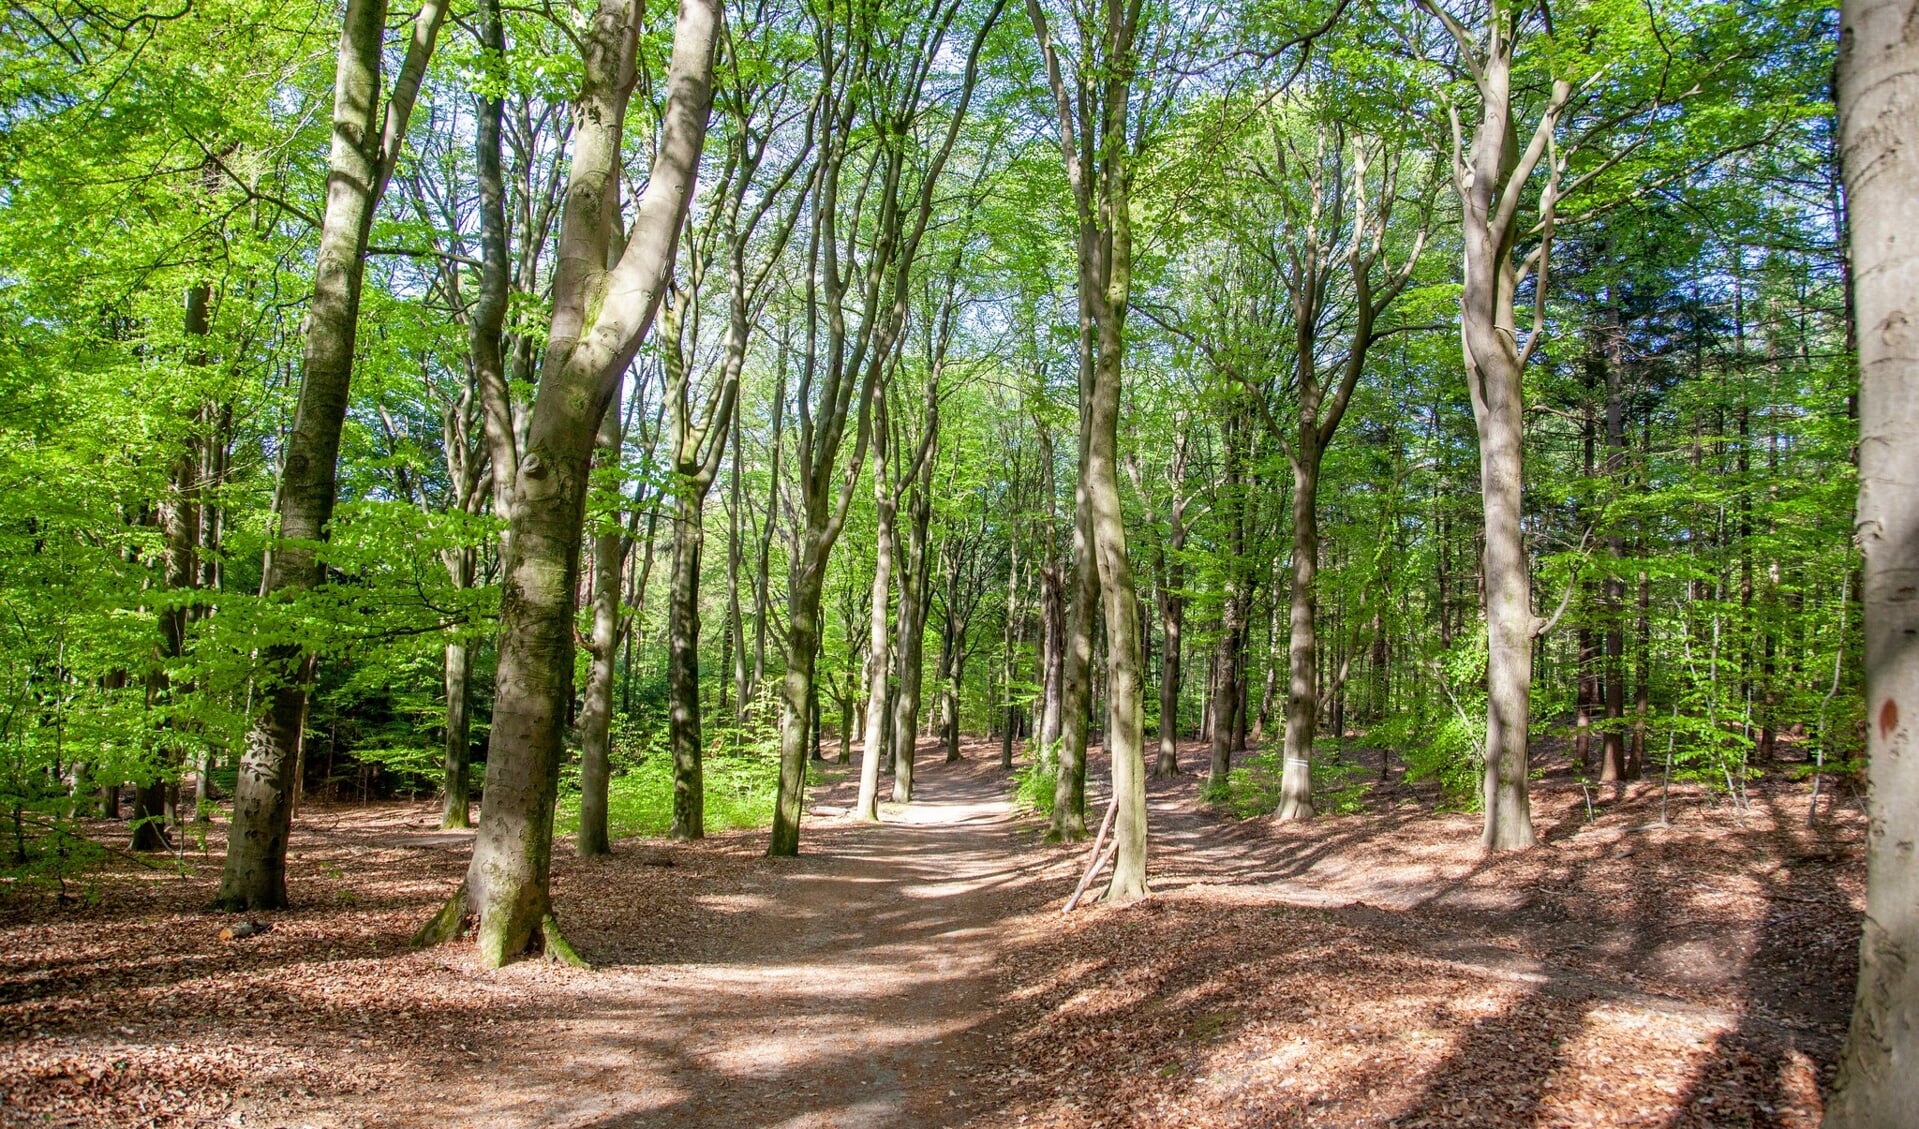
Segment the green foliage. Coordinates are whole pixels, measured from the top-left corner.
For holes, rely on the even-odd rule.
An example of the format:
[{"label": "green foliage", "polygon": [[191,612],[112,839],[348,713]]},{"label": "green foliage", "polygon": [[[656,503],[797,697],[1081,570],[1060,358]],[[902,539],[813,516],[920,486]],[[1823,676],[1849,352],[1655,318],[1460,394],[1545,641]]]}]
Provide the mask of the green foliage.
[{"label": "green foliage", "polygon": [[1054,808],[1058,776],[1057,745],[1042,747],[1029,763],[1015,770],[1013,781],[1013,802],[1017,807],[1035,812],[1043,816],[1050,816]]},{"label": "green foliage", "polygon": [[1398,750],[1406,765],[1405,779],[1410,783],[1431,779],[1439,784],[1445,803],[1463,810],[1476,811],[1482,802],[1481,779],[1484,766],[1486,731],[1486,693],[1484,685],[1488,646],[1483,628],[1474,623],[1452,649],[1441,653],[1431,669],[1442,698],[1425,739],[1410,732]]},{"label": "green foliage", "polygon": [[[1284,755],[1277,741],[1265,749],[1248,754],[1229,770],[1223,789],[1209,781],[1201,797],[1242,820],[1273,814],[1280,805]],[[1332,742],[1323,740],[1313,759],[1311,773],[1314,808],[1319,815],[1350,815],[1364,812],[1371,784],[1367,770],[1358,763],[1332,758]]]},{"label": "green foliage", "polygon": [[[705,828],[708,832],[768,827],[772,822],[779,767],[779,736],[776,724],[759,724],[740,732],[716,731],[702,757]],[[608,825],[611,838],[664,836],[671,825],[673,785],[672,759],[664,725],[652,720],[645,724],[616,715],[612,736],[612,774],[608,790]],[[556,830],[570,833],[578,828],[579,788],[577,763],[572,764],[563,780]],[[808,785],[820,783],[818,765],[808,762]]]}]

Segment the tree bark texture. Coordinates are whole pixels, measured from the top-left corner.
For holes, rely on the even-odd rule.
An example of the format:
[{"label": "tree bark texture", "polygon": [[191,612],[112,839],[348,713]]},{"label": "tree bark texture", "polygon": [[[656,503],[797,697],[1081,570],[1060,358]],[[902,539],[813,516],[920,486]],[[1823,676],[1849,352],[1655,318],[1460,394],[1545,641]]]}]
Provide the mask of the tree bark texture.
[{"label": "tree bark texture", "polygon": [[1919,329],[1919,258],[1913,239],[1919,220],[1919,23],[1908,0],[1848,0],[1844,5],[1838,72],[1841,154],[1849,195],[1860,373],[1859,495],[1855,529],[1864,554],[1866,720],[1870,789],[1866,901],[1858,982],[1850,1032],[1840,1063],[1837,1088],[1823,1123],[1830,1129],[1892,1129],[1919,1124],[1919,607]]}]

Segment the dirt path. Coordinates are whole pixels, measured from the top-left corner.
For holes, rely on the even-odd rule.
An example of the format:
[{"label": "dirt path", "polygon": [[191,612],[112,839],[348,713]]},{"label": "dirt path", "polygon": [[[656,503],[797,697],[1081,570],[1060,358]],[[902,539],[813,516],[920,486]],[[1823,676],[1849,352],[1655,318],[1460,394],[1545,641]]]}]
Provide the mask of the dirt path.
[{"label": "dirt path", "polygon": [[[980,1107],[967,1073],[994,1055],[992,1030],[1007,923],[1044,902],[1043,871],[1063,873],[1054,855],[1029,851],[1035,830],[1009,810],[1002,772],[977,762],[923,765],[911,807],[887,810],[878,828],[844,819],[837,790],[815,808],[832,814],[808,819],[800,859],[754,861],[723,875],[686,874],[694,916],[677,937],[612,937],[578,893],[561,887],[557,899],[583,925],[577,938],[601,966],[590,975],[562,977],[565,1000],[534,1035],[478,1047],[470,1069],[339,1111],[368,1121],[425,1127],[748,1126],[806,1129],[957,1125]],[[673,856],[658,846],[630,847],[664,860]],[[550,981],[554,970],[537,969],[527,975]]]}]

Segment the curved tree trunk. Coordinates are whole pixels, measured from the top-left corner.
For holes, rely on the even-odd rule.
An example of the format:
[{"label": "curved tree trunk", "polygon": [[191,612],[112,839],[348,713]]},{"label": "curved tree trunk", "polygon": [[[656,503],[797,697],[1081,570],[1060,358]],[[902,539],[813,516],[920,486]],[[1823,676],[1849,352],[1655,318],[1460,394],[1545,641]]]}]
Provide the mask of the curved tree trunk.
[{"label": "curved tree trunk", "polygon": [[1914,347],[1913,324],[1919,317],[1919,259],[1911,236],[1919,222],[1919,28],[1907,0],[1846,0],[1838,65],[1842,157],[1850,199],[1860,373],[1860,493],[1855,524],[1864,553],[1866,710],[1870,787],[1866,905],[1855,1006],[1833,1099],[1823,1123],[1830,1129],[1891,1129],[1919,1124],[1919,871],[1913,857],[1919,830],[1919,602],[1912,597],[1919,585],[1919,350]]},{"label": "curved tree trunk", "polygon": [[479,958],[488,966],[501,966],[551,934],[549,885],[552,821],[572,679],[573,618],[590,458],[602,417],[657,311],[696,174],[712,97],[713,56],[719,17],[718,0],[682,0],[676,22],[659,147],[616,266],[605,268],[617,229],[621,129],[631,82],[637,11],[623,0],[604,0],[587,35],[586,68],[554,282],[554,308],[542,373],[515,485],[500,610],[499,663],[486,781],[486,807],[463,888],[428,930],[441,934],[469,911],[478,915]]},{"label": "curved tree trunk", "polygon": [[[367,243],[374,212],[392,168],[447,5],[441,0],[426,0],[413,22],[412,38],[382,120],[380,90],[386,0],[348,0],[337,54],[332,139],[314,286],[302,355],[302,381],[276,504],[280,528],[262,586],[262,594],[292,593],[318,586],[323,572],[312,546],[325,538],[337,491],[337,457],[347,406]],[[218,906],[231,910],[280,908],[286,904],[285,869],[312,661],[297,645],[275,645],[262,656],[271,682],[265,693],[266,708],[254,723],[240,767]]]}]

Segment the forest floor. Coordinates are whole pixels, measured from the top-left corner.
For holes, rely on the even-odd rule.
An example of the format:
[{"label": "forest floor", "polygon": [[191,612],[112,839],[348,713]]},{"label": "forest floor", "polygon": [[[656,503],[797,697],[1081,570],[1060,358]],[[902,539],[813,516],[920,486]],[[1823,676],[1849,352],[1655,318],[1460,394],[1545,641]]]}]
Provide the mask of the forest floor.
[{"label": "forest floor", "polygon": [[[1806,786],[1781,780],[1756,786],[1745,814],[1695,789],[1675,789],[1666,827],[1656,782],[1598,794],[1595,818],[1563,765],[1534,786],[1539,850],[1489,858],[1478,850],[1476,816],[1433,813],[1433,795],[1392,782],[1374,788],[1365,812],[1286,826],[1223,817],[1197,799],[1203,749],[1183,749],[1185,775],[1152,784],[1152,898],[1059,915],[1088,849],[1044,845],[1038,820],[1010,809],[994,746],[969,745],[966,762],[946,765],[923,743],[916,801],[873,828],[843,818],[852,783],[836,772],[816,794],[798,859],[764,859],[762,833],[729,833],[693,845],[629,839],[598,861],[557,850],[553,897],[565,928],[594,971],[535,961],[483,973],[465,943],[412,952],[406,940],[459,879],[471,834],[441,832],[428,804],[309,805],[294,833],[290,908],[259,936],[220,940],[231,918],[204,913],[220,871],[219,829],[174,872],[118,862],[67,903],[0,896],[0,1125],[561,1127],[1180,1126],[1816,1126],[1849,1009],[1863,881],[1863,817],[1849,796],[1806,827]],[[1103,772],[1088,809],[1104,810]]]}]

